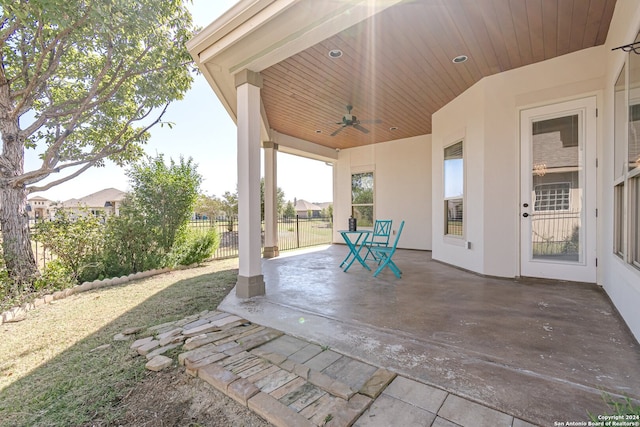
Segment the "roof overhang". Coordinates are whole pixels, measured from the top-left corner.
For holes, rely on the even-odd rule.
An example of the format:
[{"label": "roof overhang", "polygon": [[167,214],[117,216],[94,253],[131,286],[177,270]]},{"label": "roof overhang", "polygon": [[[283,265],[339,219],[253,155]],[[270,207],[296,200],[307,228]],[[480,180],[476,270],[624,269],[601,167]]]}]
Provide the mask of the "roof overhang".
[{"label": "roof overhang", "polygon": [[[233,120],[237,123],[237,103],[234,75],[244,69],[259,72],[316,44],[358,23],[403,0],[358,0],[336,1],[298,0],[242,0],[205,28],[187,43],[187,48],[202,73]],[[273,139],[264,105],[261,106],[262,119],[261,138],[266,141]]]}]

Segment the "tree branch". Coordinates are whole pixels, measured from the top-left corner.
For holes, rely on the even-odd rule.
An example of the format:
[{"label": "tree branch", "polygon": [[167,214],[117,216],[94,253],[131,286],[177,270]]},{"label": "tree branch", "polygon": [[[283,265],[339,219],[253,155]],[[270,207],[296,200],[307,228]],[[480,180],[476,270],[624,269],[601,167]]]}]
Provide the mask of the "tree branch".
[{"label": "tree branch", "polygon": [[95,164],[100,159],[96,159],[95,161],[90,162],[86,164],[81,168],[70,175],[65,177],[58,180],[53,181],[42,186],[37,186],[27,187],[27,192],[29,193],[45,191],[55,186],[65,182],[78,176],[82,173],[87,170]]},{"label": "tree branch", "polygon": [[150,129],[159,123],[166,112],[169,104],[165,104],[162,111],[154,121],[140,130],[134,135],[125,141],[122,145],[117,148],[111,146],[118,141],[126,131],[127,128],[135,121],[146,118],[151,112],[151,110],[138,118],[132,118],[124,125],[122,130],[116,139],[96,153],[91,154],[91,157],[73,162],[66,163],[55,168],[45,164],[39,169],[8,180],[6,181],[13,185],[17,185],[21,184],[26,186],[37,182],[45,178],[51,174],[68,168],[83,165],[82,168],[70,175],[42,186],[34,186],[26,188],[30,193],[40,191],[44,191],[78,176],[81,173],[97,163],[99,161],[110,156],[120,153],[128,149],[130,145]]},{"label": "tree branch", "polygon": [[[3,30],[0,34],[0,44],[4,44],[15,32],[19,27],[20,26],[20,22],[18,18],[16,17],[14,22],[5,30]],[[6,23],[7,19],[5,19]]]},{"label": "tree branch", "polygon": [[[35,88],[44,84],[58,67],[60,58],[62,56],[65,37],[85,23],[89,16],[91,7],[89,7],[85,14],[77,21],[67,28],[59,32],[47,46],[43,44],[37,61],[34,66],[33,74],[37,77],[27,83],[24,89],[13,95],[15,100],[18,93],[22,95],[20,101],[16,105],[13,111],[10,112],[10,117],[14,119],[18,117],[22,111],[30,109],[33,101],[36,97]],[[45,71],[42,71],[44,62],[51,53],[53,54]],[[34,45],[40,38],[34,37]],[[41,23],[38,32],[41,36]],[[22,51],[23,57],[27,55]]]}]

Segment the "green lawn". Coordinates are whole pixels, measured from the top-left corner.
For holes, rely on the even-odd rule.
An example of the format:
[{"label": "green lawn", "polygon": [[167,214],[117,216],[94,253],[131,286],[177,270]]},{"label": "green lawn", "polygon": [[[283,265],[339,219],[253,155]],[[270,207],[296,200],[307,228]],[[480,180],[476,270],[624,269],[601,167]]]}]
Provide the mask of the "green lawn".
[{"label": "green lawn", "polygon": [[[237,259],[212,262],[201,267],[173,272],[119,286],[81,293],[29,312],[27,320],[0,325],[0,426],[27,426],[116,425],[126,409],[118,403],[138,384],[152,374],[144,369],[145,359],[134,355],[129,348],[130,342],[113,341],[113,336],[128,327],[137,326],[147,327],[179,319],[204,310],[213,310],[235,284]],[[104,345],[110,345],[105,349],[99,349]]]}]

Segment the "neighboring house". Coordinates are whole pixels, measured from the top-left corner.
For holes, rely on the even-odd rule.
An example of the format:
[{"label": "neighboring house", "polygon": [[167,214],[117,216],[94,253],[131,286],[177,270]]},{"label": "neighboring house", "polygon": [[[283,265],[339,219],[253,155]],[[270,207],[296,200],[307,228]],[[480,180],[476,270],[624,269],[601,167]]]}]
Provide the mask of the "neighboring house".
[{"label": "neighboring house", "polygon": [[41,196],[35,196],[28,199],[27,206],[27,213],[30,220],[50,219],[54,216],[57,203],[50,200]]},{"label": "neighboring house", "polygon": [[118,215],[122,203],[127,193],[114,188],[107,188],[78,199],[73,198],[60,203],[56,209],[62,209],[73,215],[84,215],[86,212],[95,215]]},{"label": "neighboring house", "polygon": [[294,208],[298,217],[301,218],[319,218],[321,215],[322,208],[319,206],[301,199],[296,201]]},{"label": "neighboring house", "polygon": [[[242,0],[188,42],[188,49],[219,100],[238,125],[238,192],[240,211],[240,254],[237,296],[247,297],[264,293],[260,246],[260,149],[264,150],[266,187],[274,187],[279,151],[334,164],[334,223],[343,225],[355,211],[407,224],[398,247],[432,251],[432,259],[483,275],[512,278],[522,276],[595,283],[603,287],[636,337],[640,338],[640,124],[640,43],[640,34],[640,3],[636,0],[547,1],[543,2],[447,1],[414,1],[320,2],[316,0]],[[268,220],[265,226],[265,254],[277,254],[276,225]],[[546,241],[568,250],[555,253],[540,245]],[[559,226],[560,212],[569,212],[576,217]],[[547,230],[541,225],[544,217],[554,217],[545,223],[558,230]],[[274,201],[264,201],[268,210],[275,209]],[[366,190],[368,197],[354,200]]]},{"label": "neighboring house", "polygon": [[316,205],[321,208],[322,211],[328,214],[329,210],[329,207],[333,205],[333,203],[331,202],[321,202],[319,203],[313,203]]}]

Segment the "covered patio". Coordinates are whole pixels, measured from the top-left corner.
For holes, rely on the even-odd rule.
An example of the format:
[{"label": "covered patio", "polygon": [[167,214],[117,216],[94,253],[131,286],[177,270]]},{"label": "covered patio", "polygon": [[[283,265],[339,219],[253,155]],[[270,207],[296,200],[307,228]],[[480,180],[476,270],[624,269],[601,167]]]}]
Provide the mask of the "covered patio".
[{"label": "covered patio", "polygon": [[277,258],[263,260],[262,267],[268,288],[265,296],[242,299],[231,293],[219,308],[242,316],[252,321],[322,345],[537,424],[552,425],[556,421],[586,421],[589,413],[596,415],[607,411],[602,394],[640,399],[640,347],[602,288],[594,284],[553,281],[492,278],[461,270],[432,260],[430,251],[399,250],[394,257],[404,276],[399,280],[387,269],[376,278],[356,263],[346,274],[338,266],[347,253],[345,245],[331,245],[312,250],[286,253]]}]

